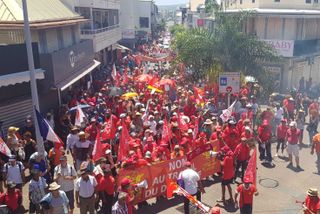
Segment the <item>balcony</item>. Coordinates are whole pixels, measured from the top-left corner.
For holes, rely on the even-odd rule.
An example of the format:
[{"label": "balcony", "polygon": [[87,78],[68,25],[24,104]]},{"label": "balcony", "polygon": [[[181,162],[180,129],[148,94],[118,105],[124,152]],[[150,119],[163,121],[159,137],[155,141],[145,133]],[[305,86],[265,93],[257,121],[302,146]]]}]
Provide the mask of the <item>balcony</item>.
[{"label": "balcony", "polygon": [[94,52],[98,52],[108,47],[113,44],[117,43],[121,38],[122,34],[120,26],[119,25],[115,25],[103,28],[90,30],[92,29],[82,29],[81,32],[81,38],[84,39],[89,39],[93,40]]},{"label": "balcony", "polygon": [[120,0],[76,0],[75,2],[75,6],[78,7],[84,7],[104,9],[120,9]]}]

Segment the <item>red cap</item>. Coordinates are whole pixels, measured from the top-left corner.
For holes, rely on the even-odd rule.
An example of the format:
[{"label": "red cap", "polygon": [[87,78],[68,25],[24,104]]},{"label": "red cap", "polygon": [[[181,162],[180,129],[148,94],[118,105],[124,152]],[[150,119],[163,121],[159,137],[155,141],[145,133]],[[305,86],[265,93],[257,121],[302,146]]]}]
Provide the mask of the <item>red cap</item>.
[{"label": "red cap", "polygon": [[188,161],[184,163],[184,166],[187,167],[191,167],[191,162]]},{"label": "red cap", "polygon": [[121,186],[125,186],[130,184],[130,183],[133,181],[127,178],[123,178],[120,183]]},{"label": "red cap", "polygon": [[247,177],[244,177],[243,182],[246,183],[251,183],[251,179]]},{"label": "red cap", "polygon": [[220,214],[221,212],[219,207],[213,207],[211,210],[211,214]]},{"label": "red cap", "polygon": [[206,137],[206,134],[203,132],[202,131],[199,135],[201,139],[202,138]]},{"label": "red cap", "polygon": [[230,149],[228,146],[225,146],[221,148],[221,152],[222,151],[226,153],[231,150]]},{"label": "red cap", "polygon": [[268,126],[269,125],[269,121],[267,120],[263,120],[262,126],[263,125],[264,126]]}]

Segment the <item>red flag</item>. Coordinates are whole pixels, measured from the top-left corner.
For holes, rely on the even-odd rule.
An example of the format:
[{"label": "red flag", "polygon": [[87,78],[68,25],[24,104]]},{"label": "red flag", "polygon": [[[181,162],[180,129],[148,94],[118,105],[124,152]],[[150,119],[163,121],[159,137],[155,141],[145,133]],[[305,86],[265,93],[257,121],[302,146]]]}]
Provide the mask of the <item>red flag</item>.
[{"label": "red flag", "polygon": [[196,87],[194,85],[194,90],[196,99],[196,103],[199,104],[203,104],[205,103],[203,97],[205,94],[204,90]]},{"label": "red flag", "polygon": [[103,140],[113,139],[115,137],[116,131],[116,126],[114,117],[116,116],[112,115],[111,115],[110,119],[108,119],[105,123],[105,127],[102,133],[101,134],[102,141]]},{"label": "red flag", "polygon": [[121,161],[126,158],[129,151],[129,142],[130,138],[128,130],[125,123],[123,121],[122,125],[122,129],[119,141],[118,159],[118,162]]},{"label": "red flag", "polygon": [[182,116],[184,115],[182,114],[178,111],[178,126],[181,131],[187,131],[188,129],[188,125],[185,120],[184,120]]},{"label": "red flag", "polygon": [[96,137],[95,143],[94,146],[92,153],[93,159],[93,161],[97,161],[99,158],[103,156],[108,145],[109,144],[103,144],[101,143],[100,134],[100,130],[98,130]]},{"label": "red flag", "polygon": [[123,78],[122,85],[124,85],[128,84],[129,80],[127,70],[127,68],[125,68]]},{"label": "red flag", "polygon": [[166,183],[167,187],[167,191],[166,193],[167,199],[169,199],[173,197],[173,193],[177,190],[178,186],[176,182],[171,179],[170,180],[167,176]]},{"label": "red flag", "polygon": [[157,86],[155,85],[158,81],[159,83],[159,78],[157,76],[153,76],[151,80],[148,81],[148,84],[152,86]]},{"label": "red flag", "polygon": [[167,144],[170,140],[172,135],[171,134],[171,128],[169,124],[168,123],[167,119],[165,118],[164,120],[162,134],[162,141],[165,141]]},{"label": "red flag", "polygon": [[0,152],[5,155],[8,156],[12,155],[11,154],[11,152],[9,148],[6,143],[5,143],[1,137],[0,138]]},{"label": "red flag", "polygon": [[193,135],[193,140],[196,140],[198,135],[199,127],[199,117],[196,117],[195,122],[194,130]]},{"label": "red flag", "polygon": [[255,186],[256,184],[256,175],[257,177],[256,164],[257,160],[256,155],[256,148],[255,148],[251,157],[248,163],[247,169],[246,169],[244,177],[250,179]]}]

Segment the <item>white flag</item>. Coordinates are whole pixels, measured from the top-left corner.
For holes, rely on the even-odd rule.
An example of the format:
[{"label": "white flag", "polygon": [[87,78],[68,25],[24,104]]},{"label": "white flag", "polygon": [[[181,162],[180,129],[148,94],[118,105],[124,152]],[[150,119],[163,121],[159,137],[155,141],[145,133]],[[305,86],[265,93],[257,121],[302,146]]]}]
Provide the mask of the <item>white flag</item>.
[{"label": "white flag", "polygon": [[82,123],[86,122],[85,121],[86,116],[85,115],[82,110],[80,106],[78,105],[76,110],[75,125],[76,126],[81,127]]},{"label": "white flag", "polygon": [[221,116],[220,114],[220,118],[221,118],[223,122],[226,122],[232,115],[234,108],[234,106],[236,102],[235,100],[228,108],[223,110]]},{"label": "white flag", "polygon": [[10,150],[6,144],[0,136],[0,152],[5,155],[9,157],[11,155],[11,151]]},{"label": "white flag", "polygon": [[114,63],[113,65],[111,75],[114,81],[115,79],[116,81],[117,74],[116,67]]}]

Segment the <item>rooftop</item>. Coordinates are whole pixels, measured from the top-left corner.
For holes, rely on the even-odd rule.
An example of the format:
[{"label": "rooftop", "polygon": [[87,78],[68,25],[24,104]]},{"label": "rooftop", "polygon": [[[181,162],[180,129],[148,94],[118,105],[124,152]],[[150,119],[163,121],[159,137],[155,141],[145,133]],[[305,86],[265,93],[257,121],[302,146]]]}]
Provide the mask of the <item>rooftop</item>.
[{"label": "rooftop", "polygon": [[[52,24],[53,23],[62,22],[67,20],[71,21],[80,20],[84,21],[83,17],[66,7],[61,1],[57,0],[28,0],[27,2],[28,10],[28,14],[31,27],[36,25],[36,23],[42,23],[42,25],[47,22]],[[9,27],[12,25],[18,25],[23,23],[23,15],[22,0],[0,0],[0,25],[5,25]]]},{"label": "rooftop", "polygon": [[291,9],[267,9],[253,8],[247,9],[228,9],[224,11],[227,13],[235,13],[243,11],[251,11],[254,13],[258,14],[275,15],[314,15],[320,15],[320,10],[309,10]]}]

